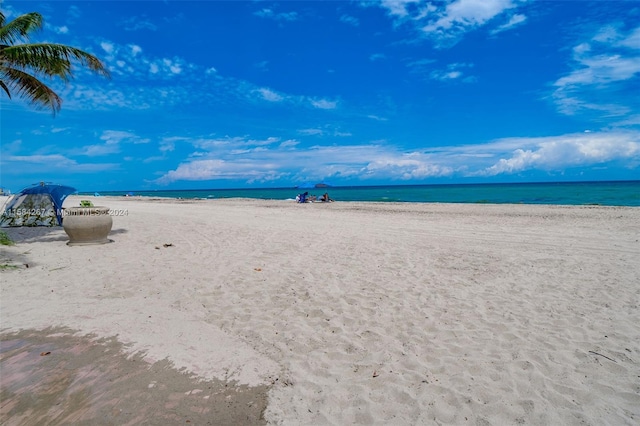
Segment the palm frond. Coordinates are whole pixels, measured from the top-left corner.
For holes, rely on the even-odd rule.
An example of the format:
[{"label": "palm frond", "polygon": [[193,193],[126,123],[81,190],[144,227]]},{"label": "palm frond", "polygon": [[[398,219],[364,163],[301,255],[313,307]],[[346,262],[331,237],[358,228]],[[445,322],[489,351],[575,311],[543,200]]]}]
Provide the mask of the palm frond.
[{"label": "palm frond", "polygon": [[12,44],[21,39],[28,39],[29,33],[41,29],[43,24],[43,18],[39,13],[35,12],[25,14],[18,17],[5,25],[5,15],[0,11],[0,41],[4,43]]},{"label": "palm frond", "polygon": [[43,109],[51,108],[54,115],[61,109],[62,101],[60,97],[51,89],[35,77],[29,74],[17,69],[4,66],[0,66],[0,83],[11,98],[10,90],[14,90],[20,96],[26,98],[34,107]]},{"label": "palm frond", "polygon": [[42,77],[59,77],[65,82],[73,77],[72,69],[74,65],[79,64],[100,75],[109,77],[109,72],[103,63],[96,57],[79,49],[59,44],[45,43],[23,43],[28,39],[31,32],[42,28],[43,20],[41,14],[34,12],[19,16],[11,22],[7,23],[4,14],[0,11],[0,86],[11,99],[13,91],[26,99],[36,107],[51,108],[54,115],[60,110],[62,102],[59,96],[47,86],[38,79]]},{"label": "palm frond", "polygon": [[0,80],[0,86],[6,93],[11,100],[11,94],[9,90],[9,89],[4,82]]},{"label": "palm frond", "polygon": [[10,64],[11,67],[25,70],[29,69],[38,74],[43,74],[49,77],[58,76],[66,81],[71,77],[71,63],[67,58],[56,55],[51,55],[46,48],[42,49],[31,45],[17,45],[0,49],[0,59],[3,64]]},{"label": "palm frond", "polygon": [[108,77],[109,73],[102,62],[96,57],[80,50],[72,47],[56,44],[42,43],[40,44],[24,44],[3,48],[0,52],[0,59],[9,63],[13,66],[24,69],[31,68],[36,72],[44,74],[48,76],[57,76],[67,81],[72,75],[72,61],[76,61],[93,71],[104,76]]}]

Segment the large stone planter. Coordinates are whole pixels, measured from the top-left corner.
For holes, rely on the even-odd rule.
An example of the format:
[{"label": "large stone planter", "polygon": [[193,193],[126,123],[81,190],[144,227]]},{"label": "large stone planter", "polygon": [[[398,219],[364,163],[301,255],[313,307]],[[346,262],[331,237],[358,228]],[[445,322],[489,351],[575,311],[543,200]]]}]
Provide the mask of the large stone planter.
[{"label": "large stone planter", "polygon": [[73,207],[64,209],[62,225],[70,240],[66,243],[71,246],[76,245],[83,245],[104,244],[110,242],[107,236],[111,230],[113,221],[108,207],[96,206],[91,207]]}]

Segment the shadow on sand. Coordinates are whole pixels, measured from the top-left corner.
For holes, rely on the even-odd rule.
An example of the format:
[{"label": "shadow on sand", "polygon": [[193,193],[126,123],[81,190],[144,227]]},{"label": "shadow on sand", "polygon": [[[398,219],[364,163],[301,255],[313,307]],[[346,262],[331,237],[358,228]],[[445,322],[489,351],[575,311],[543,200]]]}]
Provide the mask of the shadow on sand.
[{"label": "shadow on sand", "polygon": [[78,336],[75,331],[65,328],[50,328],[42,331],[29,330],[0,334],[0,367],[2,374],[0,421],[3,425],[80,424],[118,425],[123,424],[149,424],[153,425],[188,424],[204,425],[211,424],[247,425],[264,424],[263,413],[266,407],[268,386],[250,387],[219,381],[198,380],[185,372],[177,370],[166,360],[148,364],[141,354],[124,355],[124,346],[114,338],[97,339],[93,336]]},{"label": "shadow on sand", "polygon": [[[26,243],[41,242],[64,241],[68,241],[68,237],[61,226],[55,226],[53,227],[16,227],[2,228],[2,231],[6,232],[9,237],[17,244]],[[109,234],[110,236],[127,233],[128,230],[121,228],[117,229],[112,229]]]},{"label": "shadow on sand", "polygon": [[[61,247],[66,245],[69,238],[62,227],[57,226],[55,227],[21,227],[1,228],[16,245],[10,246],[0,246],[0,268],[6,270],[20,268],[27,268],[36,264],[29,256],[30,253],[29,244],[35,243],[54,242],[60,242]],[[111,230],[109,237],[127,233],[128,230],[121,228]],[[111,238],[110,242],[115,242]]]}]

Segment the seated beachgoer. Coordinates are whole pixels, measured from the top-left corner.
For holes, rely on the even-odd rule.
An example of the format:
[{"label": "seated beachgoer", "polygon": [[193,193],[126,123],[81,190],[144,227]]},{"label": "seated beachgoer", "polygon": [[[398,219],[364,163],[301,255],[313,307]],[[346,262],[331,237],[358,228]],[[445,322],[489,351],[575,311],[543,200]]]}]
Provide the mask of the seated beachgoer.
[{"label": "seated beachgoer", "polygon": [[329,197],[328,193],[324,193],[321,198],[320,201],[325,202],[332,202],[333,200]]},{"label": "seated beachgoer", "polygon": [[307,202],[308,192],[304,192],[306,193],[301,194],[300,193],[298,197],[296,197],[298,203],[305,203]]}]

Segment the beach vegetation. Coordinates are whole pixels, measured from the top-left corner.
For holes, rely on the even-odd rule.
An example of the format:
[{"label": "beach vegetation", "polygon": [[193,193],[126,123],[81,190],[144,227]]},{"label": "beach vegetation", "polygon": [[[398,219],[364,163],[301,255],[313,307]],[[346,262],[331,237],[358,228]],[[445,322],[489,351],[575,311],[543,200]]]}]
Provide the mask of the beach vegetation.
[{"label": "beach vegetation", "polygon": [[89,200],[81,200],[80,202],[80,206],[83,207],[92,207],[94,206],[92,202]]},{"label": "beach vegetation", "polygon": [[36,12],[27,13],[17,17],[10,22],[6,22],[4,13],[0,11],[0,86],[10,99],[14,95],[24,99],[34,107],[40,109],[51,109],[54,115],[61,110],[62,99],[49,87],[41,79],[49,79],[58,78],[65,82],[73,78],[73,66],[79,64],[100,75],[109,77],[109,72],[103,63],[95,56],[76,48],[60,44],[46,43],[30,43],[30,35],[43,27],[43,20],[42,15]]},{"label": "beach vegetation", "polygon": [[17,265],[5,264],[0,264],[0,270],[7,270],[18,269],[18,267]]},{"label": "beach vegetation", "polygon": [[0,245],[10,246],[15,244],[13,240],[3,231],[0,231]]}]

